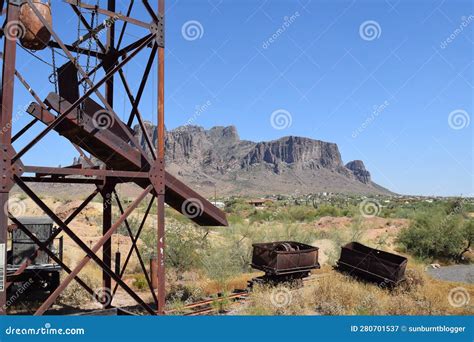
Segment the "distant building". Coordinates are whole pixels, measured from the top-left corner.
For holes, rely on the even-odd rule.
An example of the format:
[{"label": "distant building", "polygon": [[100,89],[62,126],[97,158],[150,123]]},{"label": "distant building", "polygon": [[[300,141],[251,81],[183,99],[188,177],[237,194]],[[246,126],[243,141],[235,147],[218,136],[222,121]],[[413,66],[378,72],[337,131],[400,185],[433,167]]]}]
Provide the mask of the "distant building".
[{"label": "distant building", "polygon": [[212,203],[214,204],[214,206],[220,209],[221,209],[225,208],[225,204],[224,202],[216,201]]},{"label": "distant building", "polygon": [[267,204],[275,202],[271,199],[252,199],[247,201],[247,204],[249,204],[256,207],[262,207],[266,205]]}]

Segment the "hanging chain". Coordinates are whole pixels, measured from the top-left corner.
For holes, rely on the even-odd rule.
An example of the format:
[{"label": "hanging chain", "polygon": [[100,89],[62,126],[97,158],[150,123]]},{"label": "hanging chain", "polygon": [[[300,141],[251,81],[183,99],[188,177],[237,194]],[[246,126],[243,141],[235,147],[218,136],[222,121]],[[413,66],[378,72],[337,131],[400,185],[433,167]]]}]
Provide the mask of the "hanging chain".
[{"label": "hanging chain", "polygon": [[54,47],[50,47],[52,55],[52,70],[53,70],[49,77],[49,79],[50,83],[54,84],[55,93],[58,93],[58,78],[56,64],[55,55],[55,51]]}]

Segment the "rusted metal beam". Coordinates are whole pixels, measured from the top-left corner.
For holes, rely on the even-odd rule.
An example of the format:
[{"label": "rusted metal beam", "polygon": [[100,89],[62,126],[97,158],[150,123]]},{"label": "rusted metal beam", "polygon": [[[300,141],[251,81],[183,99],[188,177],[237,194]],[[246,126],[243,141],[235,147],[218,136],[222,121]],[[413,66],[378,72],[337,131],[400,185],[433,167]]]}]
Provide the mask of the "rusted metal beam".
[{"label": "rusted metal beam", "polygon": [[[101,192],[103,199],[103,220],[102,235],[105,236],[112,226],[112,193],[116,185],[106,178]],[[117,62],[117,58],[114,54],[115,50],[115,18],[113,18],[110,25],[107,30],[107,36],[106,55],[104,62],[105,71],[110,72],[113,67]],[[104,243],[102,250],[102,256],[104,264],[110,269],[112,266],[112,241],[109,237]],[[114,76],[109,78],[105,84],[105,99],[108,105],[113,109],[114,103]],[[106,271],[102,271],[103,287],[107,295],[111,293],[112,284],[110,275]],[[107,0],[107,10],[111,12],[115,12],[115,0]]]},{"label": "rusted metal beam", "polygon": [[[78,17],[83,25],[89,30],[93,29],[92,28],[84,17],[81,12],[75,5],[71,4],[69,5]],[[102,53],[105,53],[106,49],[105,47],[99,39],[95,39],[96,42],[100,49],[101,49]]]},{"label": "rusted metal beam", "polygon": [[[142,0],[142,2],[144,5],[146,10],[151,17],[154,22],[158,22],[159,20],[156,14],[155,14],[153,9],[150,5],[148,1],[149,0]],[[159,9],[159,13],[162,14],[164,14],[160,11]],[[160,6],[161,6],[161,4],[157,5]]]},{"label": "rusted metal beam", "polygon": [[24,182],[33,183],[43,183],[47,184],[51,183],[70,184],[92,184],[99,185],[103,184],[103,180],[99,179],[95,179],[75,178],[43,178],[23,176],[19,178]]},{"label": "rusted metal beam", "polygon": [[154,44],[145,68],[140,84],[138,88],[136,97],[135,98],[134,104],[132,104],[132,108],[127,122],[127,126],[131,127],[138,106],[141,100],[149,74],[153,64],[155,57],[156,59],[156,54],[158,46]]},{"label": "rusted metal beam", "polygon": [[156,158],[155,149],[152,144],[152,141],[147,131],[145,126],[141,115],[138,109],[139,102],[145,85],[148,78],[149,72],[152,64],[155,57],[156,49],[156,45],[155,43],[153,49],[150,55],[149,61],[145,70],[139,89],[139,97],[137,96],[138,101],[133,97],[132,93],[124,74],[122,70],[119,71],[120,78],[124,87],[130,102],[132,106],[132,110],[130,116],[129,121],[127,125],[130,127],[133,120],[133,115],[136,115],[141,129],[145,138],[148,148],[154,161]]},{"label": "rusted metal beam", "polygon": [[[104,54],[96,51],[90,50],[77,46],[73,46],[68,44],[64,44],[65,47],[70,51],[88,56],[92,56],[97,58],[102,59],[104,58]],[[62,49],[62,48],[58,43],[54,41],[51,41],[46,44],[50,47],[58,49]]]},{"label": "rusted metal beam", "polygon": [[[106,178],[105,183],[102,187],[101,191],[102,199],[102,225],[102,235],[106,236],[112,225],[112,192],[115,186],[115,184]],[[112,268],[112,246],[111,237],[104,241],[102,252],[102,260],[105,265],[110,269]],[[102,295],[106,296],[110,295],[112,284],[111,276],[104,269],[102,272],[102,286],[104,290]],[[111,304],[111,300],[110,302],[105,301],[106,306],[105,304],[104,308],[109,308]]]},{"label": "rusted metal beam", "polygon": [[80,7],[85,9],[97,11],[98,13],[126,22],[145,28],[149,29],[150,28],[150,24],[133,18],[128,17],[119,13],[117,13],[113,11],[103,9],[94,5],[92,5],[76,0],[63,0],[63,1],[72,5]]},{"label": "rusted metal beam", "polygon": [[[88,255],[83,258],[69,275],[63,281],[59,286],[38,309],[35,313],[35,316],[44,314],[44,313],[54,302],[62,292],[70,283],[74,278],[87,264],[92,258]],[[92,254],[98,253],[97,252],[131,213],[152,190],[152,186],[149,186],[142,192],[120,217],[100,240],[91,248]],[[150,311],[151,308],[140,299],[139,300],[144,304],[143,306],[152,314],[154,314],[153,310]],[[134,296],[139,298],[133,291],[132,292]],[[115,273],[111,272],[116,276]]]},{"label": "rusted metal beam", "polygon": [[[158,305],[158,300],[152,286],[151,281],[147,272],[146,267],[140,252],[135,242],[132,246],[132,247],[135,251],[137,257],[150,290],[155,302],[155,305]],[[124,210],[119,198],[119,197],[116,191],[115,190],[113,191],[115,198],[116,202],[119,208],[120,214],[122,215],[124,214]],[[124,222],[128,233],[131,240],[132,239],[133,240],[133,236],[132,231],[128,222],[128,220],[125,220]]]},{"label": "rusted metal beam", "polygon": [[[116,49],[119,50],[125,33],[128,23],[129,22],[124,22],[118,40]],[[126,13],[126,16],[129,17],[131,13],[134,4],[134,0],[132,0],[129,2],[129,6]]]},{"label": "rusted metal beam", "polygon": [[[154,169],[157,180],[154,184],[157,195],[157,256],[158,270],[157,274],[158,280],[158,314],[164,315],[166,294],[165,283],[165,210],[164,206],[165,202],[165,167],[164,163],[165,153],[164,107],[164,74],[165,70],[164,65],[165,61],[164,48],[159,46],[158,51],[158,81],[157,126],[157,158]],[[165,10],[165,0],[158,0],[158,13],[163,17]],[[158,24],[158,19],[155,15],[154,19],[156,24]]]},{"label": "rusted metal beam", "polygon": [[104,169],[91,169],[63,168],[51,167],[29,166],[24,166],[23,171],[27,173],[38,173],[42,175],[61,175],[65,176],[72,175],[91,176],[108,177],[116,177],[139,178],[148,179],[149,175],[148,172],[119,171]]},{"label": "rusted metal beam", "polygon": [[[13,184],[12,179],[13,174],[11,168],[14,162],[11,160],[12,154],[11,138],[12,134],[12,118],[14,94],[14,86],[16,55],[16,37],[10,37],[4,36],[4,50],[3,48],[4,59],[2,67],[2,72],[0,102],[0,127],[1,131],[0,138],[0,148],[1,152],[0,167],[2,170],[2,177],[0,183],[0,215],[0,261],[1,265],[0,284],[0,315],[6,315],[6,309],[7,289],[5,285],[6,279],[7,253],[8,223],[8,217],[5,208],[8,208],[9,192]],[[9,0],[7,10],[6,25],[16,25],[19,19],[19,6]]]},{"label": "rusted metal beam", "polygon": [[[134,250],[134,246],[137,242],[143,229],[150,211],[154,203],[155,196],[153,196],[150,201],[142,219],[142,221],[135,235],[136,236],[132,238],[132,245],[129,250],[126,258],[121,270],[120,274],[120,278],[122,278],[128,265],[128,263],[132,255]],[[118,284],[116,284],[112,293],[114,296],[118,288]]]},{"label": "rusted metal beam", "polygon": [[33,127],[35,123],[39,121],[39,120],[35,118],[32,120],[26,125],[18,132],[13,136],[11,141],[12,143],[16,141],[18,139],[32,127]]},{"label": "rusted metal beam", "polygon": [[118,56],[121,57],[136,49],[138,47],[145,41],[146,37],[143,37],[136,41],[119,50],[117,53]]}]

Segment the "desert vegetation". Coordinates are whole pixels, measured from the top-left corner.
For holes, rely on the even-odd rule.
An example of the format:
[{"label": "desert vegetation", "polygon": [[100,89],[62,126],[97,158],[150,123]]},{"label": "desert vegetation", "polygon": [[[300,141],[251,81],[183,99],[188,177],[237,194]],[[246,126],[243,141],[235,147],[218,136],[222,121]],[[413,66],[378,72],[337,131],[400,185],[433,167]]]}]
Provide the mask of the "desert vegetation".
[{"label": "desert vegetation", "polygon": [[[171,208],[166,208],[166,236],[167,308],[175,314],[180,314],[184,305],[220,294],[227,294],[237,289],[245,289],[248,281],[261,274],[250,267],[253,243],[288,240],[303,242],[320,248],[319,258],[322,268],[313,272],[314,278],[303,287],[294,287],[290,283],[281,287],[255,286],[244,305],[236,306],[233,302],[219,301],[215,305],[220,313],[260,315],[307,315],[347,315],[418,314],[422,315],[473,314],[473,305],[452,306],[449,300],[450,290],[461,287],[469,297],[474,297],[474,284],[436,280],[426,271],[433,263],[443,266],[460,264],[471,265],[474,255],[471,249],[474,235],[474,200],[458,199],[433,199],[394,197],[363,198],[359,196],[331,195],[327,196],[277,196],[257,207],[243,197],[217,199],[225,204],[229,227],[199,227]],[[340,247],[351,241],[358,241],[371,247],[404,255],[409,259],[406,283],[393,290],[362,282],[333,270],[340,253]],[[77,233],[92,245],[101,235],[99,219],[102,205],[98,200],[89,205],[73,223]],[[150,259],[156,255],[155,214],[152,209],[152,214],[144,226],[137,244],[147,267]],[[151,300],[146,279],[143,275],[137,257],[133,255],[123,279],[147,300]],[[90,295],[73,282],[60,297],[59,305],[97,308]],[[131,245],[128,228],[124,223],[112,238],[113,252],[122,252],[122,264]],[[80,275],[93,288],[100,288],[102,275],[98,268],[92,263]],[[83,254],[72,241],[65,237],[65,260],[67,264],[75,264]],[[79,202],[48,198],[49,202],[55,203],[57,215],[64,218]],[[146,206],[146,202],[127,220],[133,237],[137,234]],[[120,288],[114,297],[114,304],[124,306],[135,304]],[[287,305],[272,305],[273,297],[282,293],[291,299]],[[360,204],[369,200],[375,203],[375,212],[366,213]],[[29,201],[26,206],[32,215],[40,215]],[[120,214],[115,205],[113,211],[115,218]]]}]

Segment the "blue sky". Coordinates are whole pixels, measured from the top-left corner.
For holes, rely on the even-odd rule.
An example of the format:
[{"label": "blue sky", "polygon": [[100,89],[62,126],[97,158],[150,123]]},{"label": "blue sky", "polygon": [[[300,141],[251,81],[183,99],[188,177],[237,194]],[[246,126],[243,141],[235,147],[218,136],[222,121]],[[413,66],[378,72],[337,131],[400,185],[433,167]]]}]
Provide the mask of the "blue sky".
[{"label": "blue sky", "polygon": [[[473,67],[474,17],[473,2],[468,0],[360,0],[354,1],[304,0],[240,1],[220,0],[168,0],[167,4],[166,65],[166,127],[173,128],[190,122],[208,128],[218,125],[236,125],[242,139],[257,141],[276,139],[288,135],[297,135],[338,143],[344,162],[362,158],[371,173],[374,181],[398,193],[432,195],[474,195],[473,162]],[[56,147],[53,152],[42,146],[36,147],[22,159],[26,164],[47,165],[69,165],[75,150],[53,132],[46,139]],[[43,98],[52,88],[45,78],[52,72],[49,67],[20,50],[18,68]],[[72,42],[77,35],[77,21],[72,11],[59,2],[53,1],[54,24],[64,41]],[[152,77],[142,102],[142,114],[155,123],[156,95],[152,90],[157,78]],[[125,69],[133,89],[137,88],[147,56],[147,51]],[[124,119],[131,108],[125,103],[122,88],[117,85],[116,112]],[[20,109],[31,100],[28,94],[18,85],[15,107]],[[143,36],[146,32],[133,28],[126,36],[127,40]],[[49,50],[37,53],[42,57],[51,59]],[[29,118],[19,114],[18,122],[24,124]],[[138,7],[133,16],[146,15]],[[38,126],[32,132],[39,132],[42,127]],[[65,60],[57,56],[58,63]],[[26,141],[19,140],[18,147]]]}]

